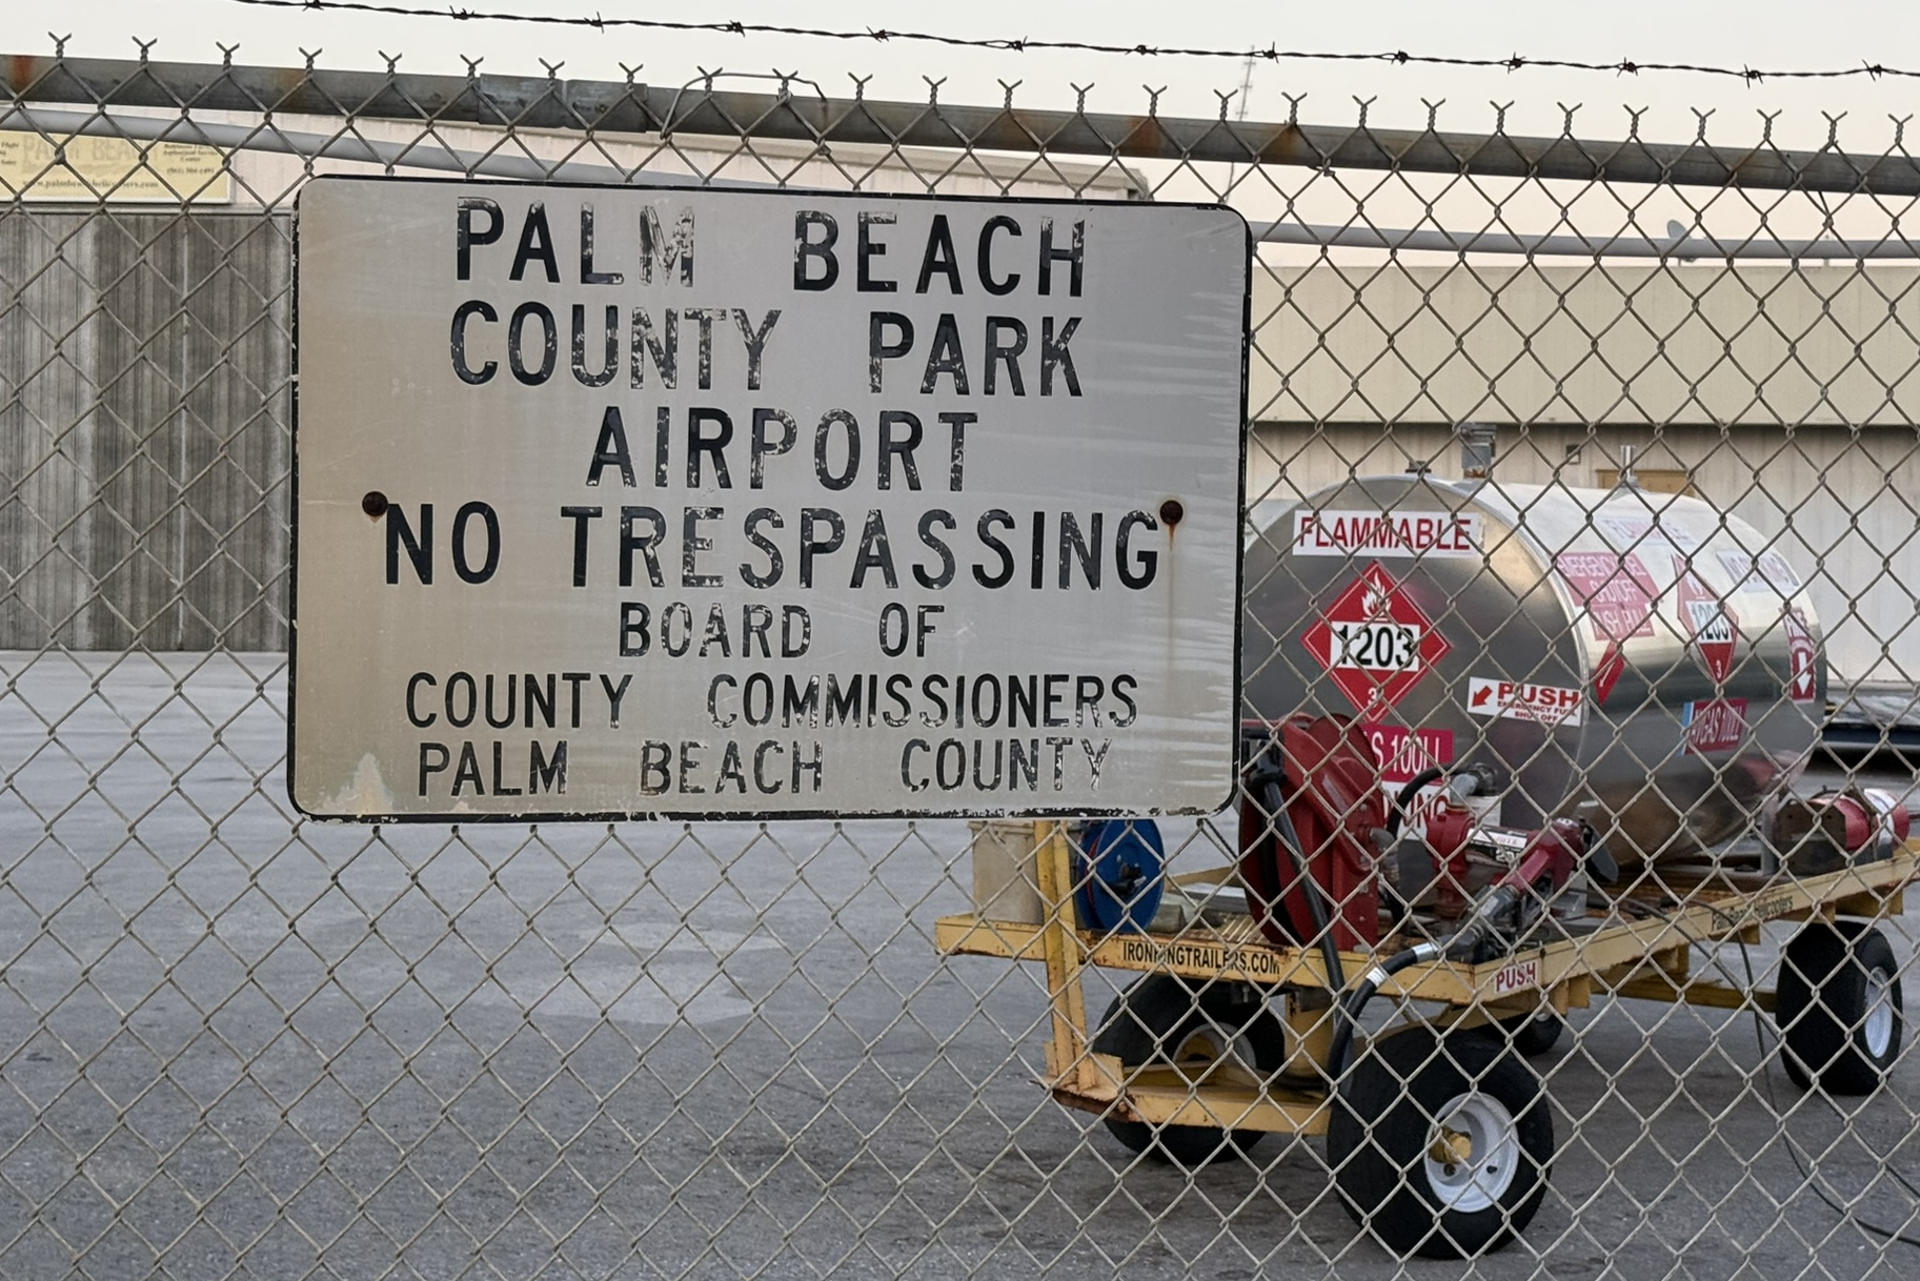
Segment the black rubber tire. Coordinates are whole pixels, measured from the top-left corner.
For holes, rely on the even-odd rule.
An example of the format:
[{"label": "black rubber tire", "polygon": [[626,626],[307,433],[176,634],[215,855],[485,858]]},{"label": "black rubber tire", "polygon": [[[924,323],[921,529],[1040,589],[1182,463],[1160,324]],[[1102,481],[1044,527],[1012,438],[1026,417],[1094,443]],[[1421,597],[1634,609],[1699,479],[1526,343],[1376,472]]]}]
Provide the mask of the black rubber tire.
[{"label": "black rubber tire", "polygon": [[1528,1059],[1548,1053],[1559,1041],[1566,1027],[1565,1017],[1548,1007],[1544,1007],[1533,1015],[1524,1015],[1500,1020],[1488,1030]]},{"label": "black rubber tire", "polygon": [[[1528,1065],[1485,1034],[1437,1036],[1427,1029],[1416,1029],[1387,1038],[1352,1066],[1335,1101],[1327,1138],[1328,1159],[1340,1199],[1352,1217],[1395,1254],[1443,1258],[1473,1257],[1503,1246],[1529,1224],[1545,1195],[1554,1149],[1553,1123],[1541,1080]],[[1469,1091],[1489,1096],[1510,1114],[1520,1162],[1503,1192],[1487,1206],[1468,1210],[1449,1208],[1425,1170],[1437,1111]]]},{"label": "black rubber tire", "polygon": [[[1901,1052],[1904,1029],[1903,1004],[1897,957],[1881,932],[1860,922],[1811,922],[1792,938],[1784,952],[1775,997],[1775,1020],[1782,1033],[1782,1062],[1789,1076],[1803,1088],[1819,1087],[1833,1095],[1864,1095],[1878,1089]],[[1881,1053],[1876,1054],[1868,1041],[1868,975],[1876,973],[1887,986],[1892,1008],[1891,1033]]]},{"label": "black rubber tire", "polygon": [[[1283,1027],[1261,1001],[1245,1001],[1245,992],[1228,983],[1190,984],[1170,974],[1149,974],[1137,981],[1112,1001],[1090,1048],[1095,1052],[1114,1056],[1128,1069],[1169,1062],[1184,1041],[1210,1023],[1223,1032],[1245,1037],[1262,1075],[1278,1071],[1285,1059]],[[1104,1119],[1107,1129],[1131,1151],[1189,1168],[1250,1151],[1266,1134],[1262,1131],[1174,1125],[1159,1126],[1109,1117]]]}]

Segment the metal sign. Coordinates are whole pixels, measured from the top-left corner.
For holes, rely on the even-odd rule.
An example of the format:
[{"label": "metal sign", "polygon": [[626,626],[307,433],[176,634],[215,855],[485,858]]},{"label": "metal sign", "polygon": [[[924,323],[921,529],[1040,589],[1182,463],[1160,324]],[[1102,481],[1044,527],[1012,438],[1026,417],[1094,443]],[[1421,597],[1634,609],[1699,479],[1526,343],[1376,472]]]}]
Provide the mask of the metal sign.
[{"label": "metal sign", "polygon": [[1756,556],[1739,549],[1722,549],[1717,552],[1718,559],[1734,582],[1736,592],[1767,596],[1790,596],[1798,592],[1803,584],[1785,556],[1778,551],[1769,549]]},{"label": "metal sign", "polygon": [[1638,553],[1567,551],[1556,556],[1553,564],[1575,599],[1583,605],[1594,637],[1607,643],[1596,662],[1592,679],[1594,704],[1604,705],[1627,666],[1622,646],[1629,640],[1654,637],[1653,620],[1659,589]]},{"label": "metal sign", "polygon": [[1317,511],[1303,509],[1294,513],[1293,554],[1317,556],[1444,559],[1449,558],[1481,559],[1483,543],[1479,513],[1419,511]]},{"label": "metal sign", "polygon": [[1705,754],[1733,750],[1742,744],[1750,732],[1747,712],[1748,700],[1744,698],[1718,698],[1688,702],[1682,705],[1680,718],[1687,750],[1695,754]]},{"label": "metal sign", "polygon": [[290,792],[306,814],[367,819],[1213,813],[1229,802],[1234,778],[1248,235],[1240,216],[1222,208],[326,178],[307,184],[298,203],[296,502]]},{"label": "metal sign", "polygon": [[1383,784],[1394,790],[1431,768],[1449,766],[1455,762],[1454,733],[1445,729],[1412,728],[1387,724],[1370,724],[1362,727],[1380,767],[1380,777]]},{"label": "metal sign", "polygon": [[1577,601],[1584,606],[1594,638],[1619,642],[1655,636],[1653,620],[1659,589],[1639,554],[1584,551],[1565,551],[1554,557],[1554,565]]},{"label": "metal sign", "polygon": [[0,133],[0,187],[12,199],[37,202],[140,204],[232,204],[232,180],[223,155],[217,148],[179,142],[140,142],[110,137],[62,136],[58,140],[27,132]]},{"label": "metal sign", "polygon": [[1303,642],[1334,683],[1365,718],[1376,718],[1396,704],[1451,647],[1449,642],[1388,572],[1378,565],[1368,565],[1359,578],[1347,587],[1304,634]]}]

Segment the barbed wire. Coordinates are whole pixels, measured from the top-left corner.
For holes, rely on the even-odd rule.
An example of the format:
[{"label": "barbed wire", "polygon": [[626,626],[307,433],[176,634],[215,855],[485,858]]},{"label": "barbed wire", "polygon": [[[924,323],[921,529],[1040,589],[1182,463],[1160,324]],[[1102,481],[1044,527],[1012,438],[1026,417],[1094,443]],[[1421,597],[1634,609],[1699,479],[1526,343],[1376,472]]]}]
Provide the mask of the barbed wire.
[{"label": "barbed wire", "polygon": [[624,28],[746,36],[769,35],[885,43],[896,41],[1005,52],[1062,51],[1139,56],[1261,60],[1274,63],[1288,61],[1361,62],[1509,71],[1544,69],[1637,75],[1641,73],[1686,73],[1736,78],[1753,85],[1769,80],[1868,78],[1920,78],[1920,71],[1865,61],[1854,67],[1779,69],[1626,59],[1605,62],[1558,58],[1533,58],[1516,53],[1493,57],[1467,57],[1412,53],[1404,50],[1338,51],[1282,49],[1277,46],[1228,48],[1126,44],[1030,38],[984,38],[879,27],[853,30],[723,20],[700,22],[652,18],[536,14],[475,9],[456,5],[433,7],[382,4],[367,0],[231,0],[250,7],[357,12],[393,16],[609,29]]}]

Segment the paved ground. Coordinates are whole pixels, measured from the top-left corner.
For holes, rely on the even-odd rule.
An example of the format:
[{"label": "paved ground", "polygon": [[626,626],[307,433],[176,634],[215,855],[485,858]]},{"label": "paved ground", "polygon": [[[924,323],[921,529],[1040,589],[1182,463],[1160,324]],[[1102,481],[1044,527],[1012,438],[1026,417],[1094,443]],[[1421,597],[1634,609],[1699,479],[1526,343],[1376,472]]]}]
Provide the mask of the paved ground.
[{"label": "paved ground", "polygon": [[[932,954],[932,920],[966,904],[965,827],[954,823],[356,828],[297,823],[284,796],[283,669],[279,657],[0,656],[0,1277],[340,1277],[1027,1276],[1052,1263],[1060,1275],[1388,1278],[1402,1271],[1331,1202],[1317,1142],[1268,1142],[1247,1162],[1183,1173],[1127,1163],[1123,1148],[1038,1090],[1044,1004],[1036,970]],[[1913,1196],[1888,1170],[1920,1183],[1920,1061],[1844,1121],[1763,1062],[1746,1016],[1617,1002],[1575,1016],[1578,1036],[1545,1059],[1562,1143],[1550,1197],[1523,1245],[1475,1265],[1410,1263],[1406,1276],[1737,1278],[1915,1276],[1920,1250],[1882,1244],[1823,1205],[1792,1161],[1784,1135],[1818,1154],[1818,1181],[1861,1216],[1920,1234]],[[1910,915],[1895,926],[1903,957],[1920,933]]]}]

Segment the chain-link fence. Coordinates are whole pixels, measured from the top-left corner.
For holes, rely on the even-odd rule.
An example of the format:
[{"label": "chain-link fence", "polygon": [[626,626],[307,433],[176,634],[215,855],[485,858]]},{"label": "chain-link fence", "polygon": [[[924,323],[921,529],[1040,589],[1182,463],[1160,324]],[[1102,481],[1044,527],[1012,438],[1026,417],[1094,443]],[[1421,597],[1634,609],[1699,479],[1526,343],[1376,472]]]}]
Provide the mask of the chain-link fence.
[{"label": "chain-link fence", "polygon": [[[23,1277],[424,1277],[1460,1275],[1437,1254],[1491,1276],[1897,1277],[1915,1270],[1918,1074],[1904,1057],[1900,985],[1914,946],[1903,904],[1916,653],[1916,252],[1901,230],[1920,172],[1897,139],[1883,154],[1594,137],[1442,132],[1131,116],[825,97],[812,85],[715,79],[682,87],[15,56],[0,64],[0,672],[0,1275]],[[712,185],[1092,201],[1231,201],[1253,228],[1239,788],[1227,814],[1144,824],[926,821],[350,825],[303,819],[287,790],[296,195],[318,173]]]}]

